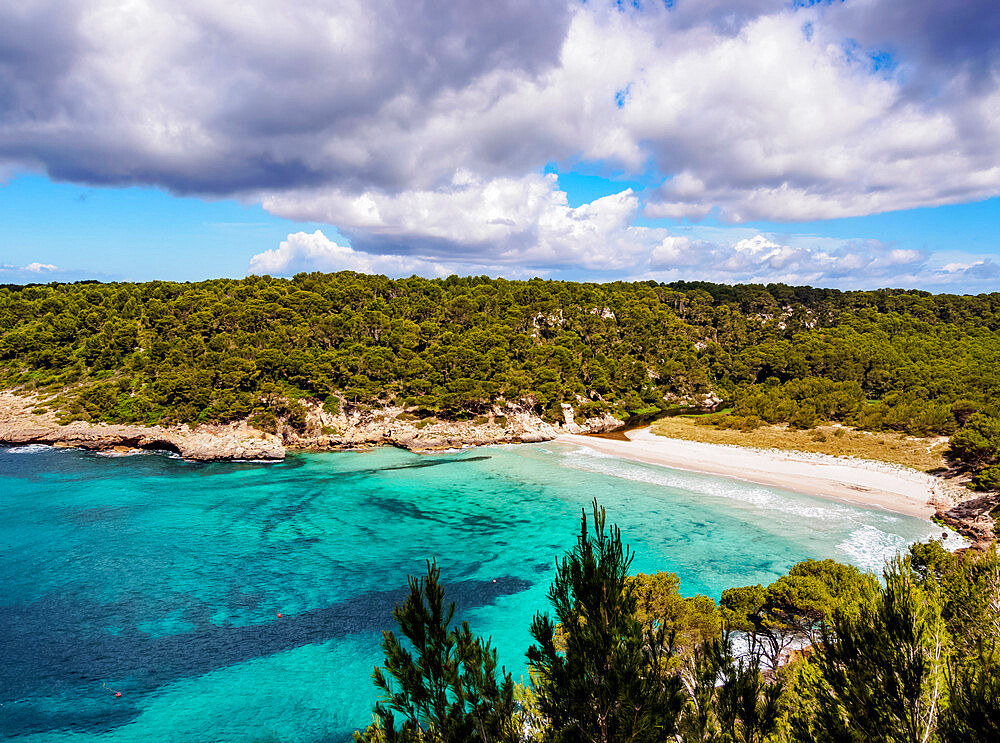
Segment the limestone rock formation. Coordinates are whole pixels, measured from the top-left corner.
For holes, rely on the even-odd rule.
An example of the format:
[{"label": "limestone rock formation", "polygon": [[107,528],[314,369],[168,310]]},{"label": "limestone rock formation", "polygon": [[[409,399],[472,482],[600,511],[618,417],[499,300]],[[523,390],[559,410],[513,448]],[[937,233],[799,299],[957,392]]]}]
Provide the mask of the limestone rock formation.
[{"label": "limestone rock formation", "polygon": [[52,412],[33,413],[35,402],[32,398],[18,396],[11,393],[0,393],[0,443],[17,444],[43,444],[99,450],[155,449],[174,451],[186,458],[196,460],[232,460],[243,459],[264,460],[283,459],[286,450],[279,437],[255,429],[244,423],[222,425],[184,426],[152,426],[93,424],[81,421],[60,425]]}]

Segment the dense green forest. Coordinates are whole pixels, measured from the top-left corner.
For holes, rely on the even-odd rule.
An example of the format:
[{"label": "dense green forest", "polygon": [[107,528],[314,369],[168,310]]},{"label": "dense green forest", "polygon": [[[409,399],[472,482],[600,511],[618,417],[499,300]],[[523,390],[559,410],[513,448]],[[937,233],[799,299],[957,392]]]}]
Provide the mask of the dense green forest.
[{"label": "dense green forest", "polygon": [[[608,411],[623,419],[712,393],[735,403],[729,425],[753,426],[780,421],[807,428],[823,420],[921,435],[951,435],[971,422],[979,433],[959,449],[978,470],[1000,464],[1000,426],[996,419],[1000,387],[1000,294],[958,296],[896,290],[850,292],[804,287],[653,282],[592,284],[538,280],[512,281],[482,277],[398,280],[346,272],[184,283],[62,284],[0,287],[0,385],[57,395],[51,404],[68,418],[135,423],[208,422],[250,418],[266,429],[279,418],[296,427],[303,425],[302,396],[320,399],[330,408],[397,404],[444,418],[475,416],[500,400],[526,403],[552,421],[561,415],[560,402],[572,404],[581,418]],[[1000,478],[996,467],[982,482]]]},{"label": "dense green forest", "polygon": [[355,736],[359,743],[704,743],[968,743],[1000,740],[1000,557],[997,552],[952,554],[935,542],[918,544],[887,566],[882,580],[831,560],[801,562],[769,586],[748,586],[724,591],[718,606],[709,597],[681,597],[676,576],[665,574],[629,576],[632,555],[616,527],[605,527],[605,512],[595,502],[592,517],[584,513],[576,547],[560,561],[548,596],[553,614],[538,613],[530,630],[535,642],[527,651],[531,683],[516,686],[488,642],[476,636],[467,623],[455,627],[437,567],[431,563],[426,578],[410,580],[410,596],[393,612],[401,634],[384,633],[385,663],[373,675],[381,694],[372,725]]}]

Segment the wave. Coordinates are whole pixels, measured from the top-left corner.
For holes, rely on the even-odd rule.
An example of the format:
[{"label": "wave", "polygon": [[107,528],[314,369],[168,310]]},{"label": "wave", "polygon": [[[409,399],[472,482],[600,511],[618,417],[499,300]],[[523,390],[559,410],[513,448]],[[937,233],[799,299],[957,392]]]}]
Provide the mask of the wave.
[{"label": "wave", "polygon": [[860,568],[878,573],[883,569],[887,561],[895,556],[909,545],[909,541],[899,535],[887,533],[869,525],[865,525],[851,532],[847,539],[837,545],[837,549],[849,556],[851,562]]},{"label": "wave", "polygon": [[11,454],[28,454],[39,453],[56,448],[49,445],[39,444],[29,444],[27,445],[21,445],[5,447],[0,448],[0,451]]},{"label": "wave", "polygon": [[[856,509],[838,504],[815,506],[797,502],[794,495],[780,495],[764,487],[742,481],[697,474],[653,465],[647,466],[632,463],[615,456],[587,449],[580,449],[563,453],[564,462],[569,466],[588,471],[643,483],[672,488],[699,495],[744,503],[753,507],[813,520],[857,522]],[[887,521],[895,521],[895,517],[887,514],[883,517]]]}]

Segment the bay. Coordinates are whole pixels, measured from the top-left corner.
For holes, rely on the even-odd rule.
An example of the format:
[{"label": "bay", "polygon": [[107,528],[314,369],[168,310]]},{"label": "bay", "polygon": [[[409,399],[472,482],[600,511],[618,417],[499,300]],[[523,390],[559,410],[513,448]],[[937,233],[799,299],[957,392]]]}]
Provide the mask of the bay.
[{"label": "bay", "polygon": [[406,575],[424,573],[426,559],[437,559],[448,594],[475,631],[492,637],[504,664],[522,677],[532,614],[544,609],[556,559],[574,543],[582,511],[596,496],[636,553],[634,571],[676,571],[684,594],[704,593],[715,598],[728,586],[770,582],[800,559],[833,557],[874,571],[905,545],[938,532],[929,522],[737,481],[633,463],[560,444],[537,444],[419,455],[387,447],[363,452],[294,455],[279,463],[191,463],[162,454],[116,457],[42,447],[0,448],[0,738],[22,741],[342,741],[369,722],[376,693],[369,676],[380,659],[381,630],[392,627],[391,608],[406,592]]}]

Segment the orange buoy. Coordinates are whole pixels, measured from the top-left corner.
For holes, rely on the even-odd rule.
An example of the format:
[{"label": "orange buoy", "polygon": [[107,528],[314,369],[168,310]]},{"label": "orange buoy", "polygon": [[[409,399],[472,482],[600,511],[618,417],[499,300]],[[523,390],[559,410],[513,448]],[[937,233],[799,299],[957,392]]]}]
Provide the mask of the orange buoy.
[{"label": "orange buoy", "polygon": [[116,692],[116,697],[121,697],[122,695],[122,693],[120,692]]},{"label": "orange buoy", "polygon": [[282,615],[279,611],[279,613],[277,613],[277,617],[280,618],[282,617]]}]

